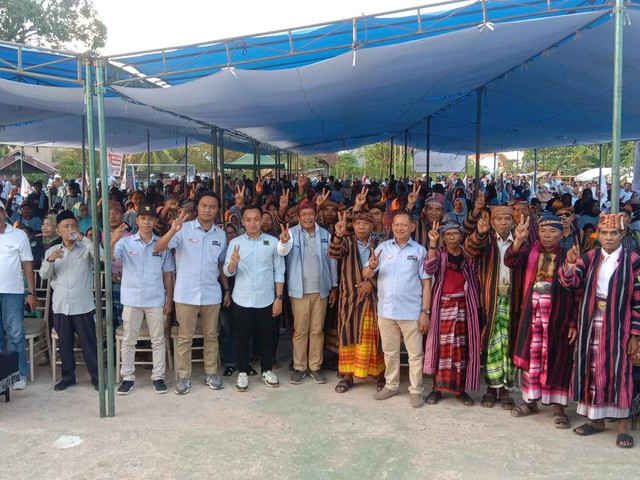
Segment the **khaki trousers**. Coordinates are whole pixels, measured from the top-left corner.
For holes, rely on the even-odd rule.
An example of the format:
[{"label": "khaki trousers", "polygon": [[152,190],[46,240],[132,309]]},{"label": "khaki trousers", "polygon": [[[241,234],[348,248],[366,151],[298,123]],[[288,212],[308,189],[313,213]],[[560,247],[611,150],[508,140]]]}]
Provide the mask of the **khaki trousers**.
[{"label": "khaki trousers", "polygon": [[379,317],[378,322],[386,368],[385,372],[386,388],[396,392],[399,388],[400,380],[400,354],[401,340],[404,339],[405,346],[408,353],[410,386],[408,391],[412,394],[420,394],[424,391],[423,386],[423,363],[424,359],[423,344],[423,335],[418,329],[418,321],[402,320],[398,321]]},{"label": "khaki trousers", "polygon": [[204,339],[204,369],[206,375],[216,373],[218,366],[219,349],[218,338],[218,325],[220,304],[199,306],[175,302],[177,320],[179,324],[177,347],[177,366],[179,378],[191,378],[192,366],[192,343],[199,315]]},{"label": "khaki trousers", "polygon": [[[323,360],[323,350],[324,334],[323,330],[328,298],[321,299],[319,293],[312,294],[304,294],[302,298],[291,298],[292,309],[294,318],[293,353],[294,368],[298,371],[306,371],[308,366],[309,370],[314,371],[320,370]],[[307,355],[307,344],[309,347]]]},{"label": "khaki trousers", "polygon": [[135,381],[135,351],[139,333],[144,319],[146,319],[152,346],[153,369],[151,375],[151,380],[164,380],[165,370],[166,340],[164,331],[165,321],[165,317],[163,313],[163,307],[151,307],[145,308],[124,306],[122,315],[124,336],[121,349],[122,353],[121,375],[124,381]]}]

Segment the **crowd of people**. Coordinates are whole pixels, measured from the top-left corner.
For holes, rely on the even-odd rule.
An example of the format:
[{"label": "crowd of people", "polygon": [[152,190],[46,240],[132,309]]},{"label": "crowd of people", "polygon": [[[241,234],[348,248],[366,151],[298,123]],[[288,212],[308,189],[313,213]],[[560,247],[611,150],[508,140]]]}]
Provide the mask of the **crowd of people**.
[{"label": "crowd of people", "polygon": [[[73,346],[77,335],[93,385],[98,385],[93,284],[93,235],[111,252],[114,322],[123,326],[120,396],[129,394],[135,386],[135,347],[144,319],[151,337],[153,364],[151,377],[156,393],[165,393],[165,327],[168,318],[178,326],[176,395],[188,394],[192,386],[192,348],[195,332],[203,334],[204,384],[216,391],[225,387],[224,377],[235,377],[235,390],[245,393],[255,372],[252,360],[260,358],[260,381],[270,388],[278,387],[276,349],[283,332],[290,331],[293,353],[289,383],[296,385],[308,378],[317,383],[327,383],[328,352],[336,352],[339,377],[334,391],[342,395],[369,377],[375,379],[374,399],[381,401],[400,394],[400,366],[405,357],[409,367],[409,401],[412,406],[433,405],[450,396],[470,407],[483,379],[487,387],[479,402],[485,409],[498,405],[518,418],[538,414],[542,405],[553,407],[553,427],[571,428],[566,409],[574,399],[578,414],[589,420],[572,431],[581,437],[604,431],[606,421],[617,421],[616,445],[624,449],[634,446],[628,424],[639,408],[638,371],[640,360],[640,297],[639,196],[627,183],[619,197],[621,214],[611,214],[596,185],[562,181],[551,175],[532,186],[530,177],[509,176],[475,182],[457,177],[341,180],[301,175],[290,178],[226,178],[220,189],[209,178],[152,180],[150,187],[127,192],[109,185],[108,209],[109,223],[95,232],[81,184],[53,178],[45,190],[36,182],[33,192],[18,205],[15,191],[0,194],[0,300],[9,349],[20,353],[20,380],[13,388],[25,388],[28,367],[24,350],[23,304],[36,308],[34,269],[52,288],[52,323],[59,337],[62,378],[53,388],[58,392],[76,384]],[[518,370],[522,372],[522,401],[512,398]],[[429,394],[424,393],[425,373],[433,377]],[[104,230],[110,231],[111,245],[104,245]]]}]

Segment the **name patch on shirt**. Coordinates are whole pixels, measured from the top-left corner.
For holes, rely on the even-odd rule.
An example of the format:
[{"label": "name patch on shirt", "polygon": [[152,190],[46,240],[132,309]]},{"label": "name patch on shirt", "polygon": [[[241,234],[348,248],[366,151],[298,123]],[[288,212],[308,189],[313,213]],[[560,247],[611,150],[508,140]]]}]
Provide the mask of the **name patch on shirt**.
[{"label": "name patch on shirt", "polygon": [[138,252],[133,250],[130,250],[129,249],[128,254],[132,256],[137,256],[139,253]]},{"label": "name patch on shirt", "polygon": [[418,256],[414,255],[408,255],[407,258],[407,260],[412,261],[417,261],[419,260]]},{"label": "name patch on shirt", "polygon": [[189,241],[191,243],[198,243],[198,239],[193,238],[189,238],[188,242]]},{"label": "name patch on shirt", "polygon": [[321,239],[321,243],[328,243],[328,240],[326,239]]},{"label": "name patch on shirt", "polygon": [[385,259],[393,259],[393,255],[387,254],[384,255]]},{"label": "name patch on shirt", "polygon": [[154,251],[153,253],[152,251],[152,256],[155,257],[162,257],[162,253],[159,253]]},{"label": "name patch on shirt", "polygon": [[269,243],[270,245],[269,240],[263,240],[263,245],[269,245]]},{"label": "name patch on shirt", "polygon": [[221,246],[221,243],[219,241],[215,240],[213,240],[212,243],[213,246]]}]

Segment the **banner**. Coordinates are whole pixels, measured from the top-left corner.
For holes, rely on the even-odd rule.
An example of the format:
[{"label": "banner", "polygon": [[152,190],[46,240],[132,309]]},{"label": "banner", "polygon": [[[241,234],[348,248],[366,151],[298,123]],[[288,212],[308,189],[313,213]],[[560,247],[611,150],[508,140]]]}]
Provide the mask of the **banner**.
[{"label": "banner", "polygon": [[[458,154],[441,153],[432,151],[430,154],[430,164],[429,173],[451,172],[455,173],[464,171],[466,167],[466,155]],[[413,168],[416,173],[426,173],[426,151],[420,151],[415,153],[413,160]]]},{"label": "banner", "polygon": [[107,176],[119,177],[121,176],[122,164],[124,155],[119,153],[107,153]]}]

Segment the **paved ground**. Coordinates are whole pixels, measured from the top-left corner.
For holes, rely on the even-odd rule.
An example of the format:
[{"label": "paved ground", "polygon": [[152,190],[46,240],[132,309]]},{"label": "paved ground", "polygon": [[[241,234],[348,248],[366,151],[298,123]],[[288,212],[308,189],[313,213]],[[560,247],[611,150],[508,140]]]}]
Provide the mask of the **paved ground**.
[{"label": "paved ground", "polygon": [[[0,403],[0,479],[32,479],[173,478],[180,480],[206,478],[316,479],[493,478],[640,478],[640,446],[627,451],[616,448],[614,425],[605,433],[587,438],[579,438],[570,431],[553,429],[551,409],[544,409],[540,415],[517,420],[500,408],[465,407],[453,398],[444,399],[439,405],[412,409],[406,393],[382,402],[374,401],[375,381],[358,384],[345,395],[334,393],[335,374],[329,375],[329,383],[317,386],[308,379],[300,386],[289,385],[287,368],[277,370],[282,386],[271,390],[252,377],[249,391],[243,394],[233,391],[234,380],[226,380],[224,391],[213,391],[201,384],[202,367],[194,368],[194,386],[188,396],[180,397],[173,393],[173,373],[168,374],[170,393],[163,395],[154,394],[147,370],[140,370],[134,391],[128,397],[116,397],[116,418],[99,419],[97,395],[81,365],[78,385],[64,392],[53,392],[49,367],[38,367],[35,382],[22,392],[15,392],[9,404]],[[62,436],[80,437],[82,444],[62,450],[54,445]],[[572,408],[569,415],[573,426],[582,423]]]}]

